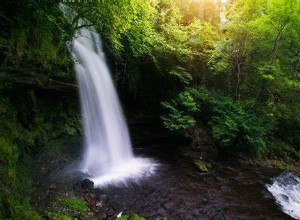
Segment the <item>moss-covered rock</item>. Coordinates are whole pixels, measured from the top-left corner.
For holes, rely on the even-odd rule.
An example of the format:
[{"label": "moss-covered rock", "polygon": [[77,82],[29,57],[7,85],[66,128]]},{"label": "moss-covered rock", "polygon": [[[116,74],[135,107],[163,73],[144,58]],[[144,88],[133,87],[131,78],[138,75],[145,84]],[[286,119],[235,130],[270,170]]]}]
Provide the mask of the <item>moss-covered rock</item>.
[{"label": "moss-covered rock", "polygon": [[27,168],[30,161],[24,153],[26,146],[25,140],[27,136],[26,132],[22,128],[17,119],[16,109],[7,98],[0,98],[0,114],[1,118],[0,129],[0,198],[0,219],[40,219],[40,217],[31,206],[30,200],[31,182],[29,176],[30,176]]},{"label": "moss-covered rock", "polygon": [[72,220],[77,219],[70,216],[64,214],[53,212],[49,212],[48,211],[47,216],[49,219],[58,220]]},{"label": "moss-covered rock", "polygon": [[60,203],[68,208],[72,212],[80,214],[84,214],[87,213],[88,209],[88,207],[85,201],[81,199],[73,197],[70,197],[66,198],[62,198],[60,201]]},{"label": "moss-covered rock", "polygon": [[195,160],[194,163],[195,167],[199,170],[197,171],[204,172],[208,172],[212,167],[212,165],[211,164],[200,159],[199,160]]}]

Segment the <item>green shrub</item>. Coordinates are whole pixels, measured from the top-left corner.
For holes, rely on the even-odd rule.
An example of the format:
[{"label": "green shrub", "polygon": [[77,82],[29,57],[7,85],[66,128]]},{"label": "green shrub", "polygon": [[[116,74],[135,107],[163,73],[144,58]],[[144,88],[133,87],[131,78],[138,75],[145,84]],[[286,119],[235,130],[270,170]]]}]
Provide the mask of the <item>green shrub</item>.
[{"label": "green shrub", "polygon": [[186,131],[189,129],[196,129],[199,122],[202,121],[211,129],[212,136],[219,142],[219,146],[224,150],[234,150],[240,152],[244,152],[258,155],[262,149],[266,147],[265,140],[267,129],[255,114],[246,111],[231,98],[215,91],[210,91],[203,87],[197,88],[187,88],[186,91],[182,92],[175,98],[168,102],[163,102],[162,105],[169,113],[161,117],[165,127],[173,131]]},{"label": "green shrub", "polygon": [[196,124],[196,121],[192,115],[194,113],[198,111],[199,107],[192,96],[189,91],[185,91],[180,93],[177,97],[169,102],[162,102],[161,104],[167,111],[169,113],[161,117],[163,121],[164,126],[170,130],[173,131],[177,131],[181,132],[186,130],[192,127]]},{"label": "green shrub", "polygon": [[238,150],[243,151],[250,153],[257,154],[264,148],[266,147],[265,140],[266,129],[255,115],[242,109],[238,104],[234,102],[231,98],[223,96],[219,94],[215,93],[213,99],[209,100],[209,104],[211,105],[213,110],[212,115],[208,123],[212,130],[212,136],[218,140],[221,147],[228,148],[237,147]]}]

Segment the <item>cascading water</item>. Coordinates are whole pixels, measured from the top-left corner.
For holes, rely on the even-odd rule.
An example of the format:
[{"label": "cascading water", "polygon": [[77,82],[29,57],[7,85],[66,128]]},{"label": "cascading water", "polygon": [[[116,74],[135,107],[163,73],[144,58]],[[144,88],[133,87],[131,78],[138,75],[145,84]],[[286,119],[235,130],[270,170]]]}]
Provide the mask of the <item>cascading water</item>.
[{"label": "cascading water", "polygon": [[300,178],[294,174],[286,172],[273,179],[273,183],[267,185],[267,188],[272,194],[275,197],[276,201],[281,207],[284,213],[285,213],[296,219],[300,219]]},{"label": "cascading water", "polygon": [[[96,186],[101,186],[112,183],[116,184],[121,182],[125,183],[128,178],[138,180],[146,175],[150,175],[156,170],[156,165],[149,160],[144,158],[135,158],[133,154],[128,130],[119,101],[117,94],[112,81],[102,48],[100,37],[93,27],[83,27],[76,32],[70,48],[75,64],[75,69],[80,92],[81,108],[84,124],[83,122],[85,136],[84,141],[85,150],[84,150],[82,163],[80,165],[80,170],[90,175],[92,180]],[[70,16],[70,9],[62,4],[61,9]],[[81,20],[80,23],[88,23]]]}]

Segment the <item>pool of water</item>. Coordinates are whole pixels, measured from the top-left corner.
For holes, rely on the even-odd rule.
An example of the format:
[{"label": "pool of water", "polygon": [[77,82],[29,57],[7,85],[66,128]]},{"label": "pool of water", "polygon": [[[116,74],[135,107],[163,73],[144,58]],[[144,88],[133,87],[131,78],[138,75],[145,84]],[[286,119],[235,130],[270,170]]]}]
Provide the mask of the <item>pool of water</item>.
[{"label": "pool of water", "polygon": [[166,217],[169,219],[290,219],[292,218],[282,212],[271,194],[267,189],[266,184],[271,183],[271,179],[280,173],[275,170],[258,168],[258,167],[243,166],[233,163],[229,165],[221,165],[215,164],[213,169],[208,173],[202,174],[196,170],[190,158],[184,156],[177,146],[155,146],[136,150],[136,154],[149,156],[153,158],[161,164],[155,175],[138,182],[127,182],[126,186],[109,186],[102,189],[108,196],[111,202],[121,210],[128,210],[137,213],[149,219],[157,219],[161,217]]}]

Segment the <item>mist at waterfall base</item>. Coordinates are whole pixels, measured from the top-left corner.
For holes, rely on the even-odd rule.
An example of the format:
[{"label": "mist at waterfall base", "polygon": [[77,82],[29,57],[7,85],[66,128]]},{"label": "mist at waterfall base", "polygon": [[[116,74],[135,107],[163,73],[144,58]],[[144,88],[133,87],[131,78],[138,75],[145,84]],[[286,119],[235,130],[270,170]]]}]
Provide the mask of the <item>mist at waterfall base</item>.
[{"label": "mist at waterfall base", "polygon": [[267,188],[271,193],[274,197],[276,201],[281,207],[283,212],[287,214],[296,219],[300,219],[300,178],[294,174],[292,173],[286,172],[273,179],[273,183],[267,185]]},{"label": "mist at waterfall base", "polygon": [[79,166],[81,171],[89,175],[96,188],[110,184],[118,185],[125,184],[129,181],[137,181],[142,178],[150,176],[155,173],[158,165],[150,159],[134,157],[128,130],[123,114],[121,106],[107,65],[105,61],[105,56],[103,52],[100,37],[93,27],[84,27],[77,31],[71,45],[71,50],[73,58],[75,62],[75,68],[79,89],[84,131],[84,149],[82,161]]}]

